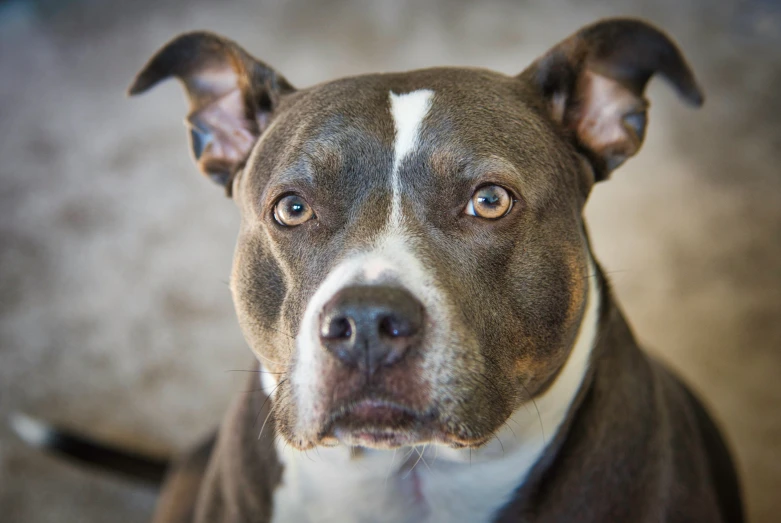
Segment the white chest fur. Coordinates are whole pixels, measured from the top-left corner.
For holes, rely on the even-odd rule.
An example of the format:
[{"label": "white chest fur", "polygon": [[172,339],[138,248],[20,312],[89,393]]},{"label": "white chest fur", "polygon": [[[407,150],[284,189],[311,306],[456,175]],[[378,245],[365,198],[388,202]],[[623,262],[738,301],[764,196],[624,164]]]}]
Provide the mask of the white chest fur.
[{"label": "white chest fur", "polygon": [[280,444],[278,450],[284,469],[282,481],[274,493],[273,523],[321,522],[325,523],[392,522],[489,522],[499,509],[507,503],[558,430],[584,378],[597,331],[600,290],[595,277],[590,277],[586,308],[575,344],[565,365],[554,383],[535,403],[519,408],[488,445],[472,451],[429,446],[395,451],[364,450],[356,454],[343,446],[303,453]]}]

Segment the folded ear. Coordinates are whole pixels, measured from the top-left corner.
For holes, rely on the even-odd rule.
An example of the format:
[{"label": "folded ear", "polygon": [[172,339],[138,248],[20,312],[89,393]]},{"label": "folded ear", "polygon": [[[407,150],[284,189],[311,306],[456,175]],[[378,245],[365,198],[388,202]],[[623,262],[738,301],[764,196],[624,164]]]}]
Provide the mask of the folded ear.
[{"label": "folded ear", "polygon": [[269,124],[282,96],[295,90],[287,80],[267,65],[253,57],[232,41],[208,32],[193,32],[178,36],[160,49],[138,74],[129,89],[129,95],[135,95],[144,92],[163,80],[173,76],[182,81],[189,99],[190,111],[186,119],[190,132],[190,139],[195,161],[200,170],[222,186],[223,184],[230,195],[230,182],[237,169],[242,166],[256,140]]},{"label": "folded ear", "polygon": [[655,73],[659,73],[669,81],[686,102],[697,107],[703,103],[703,96],[687,63],[672,40],[659,30],[642,21],[627,19],[608,19],[586,27],[556,46],[519,75],[538,89],[552,118],[570,134],[576,145],[591,161],[597,181],[607,178],[610,172],[639,150],[645,135],[648,103],[644,96],[645,85]]}]

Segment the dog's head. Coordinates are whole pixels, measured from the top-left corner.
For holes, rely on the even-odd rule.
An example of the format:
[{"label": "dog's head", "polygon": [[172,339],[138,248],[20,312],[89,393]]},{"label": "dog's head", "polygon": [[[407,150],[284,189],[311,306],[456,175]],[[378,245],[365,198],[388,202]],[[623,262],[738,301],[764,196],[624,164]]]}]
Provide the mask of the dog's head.
[{"label": "dog's head", "polygon": [[250,346],[272,378],[276,426],[287,441],[299,448],[341,443],[386,448],[431,441],[457,447],[482,445],[518,408],[544,390],[566,361],[585,308],[590,259],[581,211],[592,186],[638,150],[645,136],[647,103],[643,95],[648,80],[657,72],[665,76],[686,100],[699,106],[702,96],[682,55],[664,33],[637,20],[609,20],[581,29],[514,78],[479,69],[445,68],[347,78],[300,90],[229,40],[207,33],[188,33],[166,44],[137,76],[130,93],[141,93],[170,75],[182,80],[190,99],[189,129],[194,156],[200,170],[225,187],[236,201],[242,216],[231,283],[239,320]]}]

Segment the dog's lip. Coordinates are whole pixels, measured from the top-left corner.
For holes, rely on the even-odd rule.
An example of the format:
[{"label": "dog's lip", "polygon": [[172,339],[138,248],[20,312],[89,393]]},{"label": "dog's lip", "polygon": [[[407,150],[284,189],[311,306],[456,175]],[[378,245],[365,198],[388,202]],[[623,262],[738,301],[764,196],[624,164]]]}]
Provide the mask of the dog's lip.
[{"label": "dog's lip", "polygon": [[332,420],[332,424],[336,426],[342,425],[367,426],[391,428],[401,428],[418,423],[422,417],[416,410],[394,402],[373,398],[367,398],[349,404],[337,411]]},{"label": "dog's lip", "polygon": [[348,403],[335,410],[319,437],[320,443],[331,446],[339,443],[354,446],[389,449],[435,442],[454,448],[478,447],[490,440],[492,436],[465,438],[446,430],[445,425],[433,411],[422,412],[405,405],[383,399],[370,398]]},{"label": "dog's lip", "polygon": [[336,411],[323,434],[326,439],[332,437],[344,444],[378,448],[392,448],[416,443],[431,433],[425,426],[426,416],[407,406],[381,399],[368,398],[350,403]]}]

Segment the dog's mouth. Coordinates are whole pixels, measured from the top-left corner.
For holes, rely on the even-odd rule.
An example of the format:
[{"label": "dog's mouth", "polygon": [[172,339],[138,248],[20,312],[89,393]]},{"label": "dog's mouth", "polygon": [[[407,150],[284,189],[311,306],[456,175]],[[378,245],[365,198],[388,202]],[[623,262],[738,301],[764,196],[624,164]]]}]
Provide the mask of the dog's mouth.
[{"label": "dog's mouth", "polygon": [[432,413],[422,413],[392,401],[374,398],[366,398],[356,401],[350,402],[335,410],[321,435],[322,442],[326,444],[340,443],[345,445],[387,449],[423,443],[434,439],[439,431],[436,427],[436,416]]},{"label": "dog's mouth", "polygon": [[331,446],[339,444],[378,449],[395,449],[401,447],[435,443],[458,449],[467,447],[478,448],[489,440],[491,436],[477,437],[461,437],[445,428],[448,424],[442,421],[434,410],[421,412],[393,401],[374,398],[366,398],[356,401],[350,402],[335,410],[319,436],[320,444]]}]

